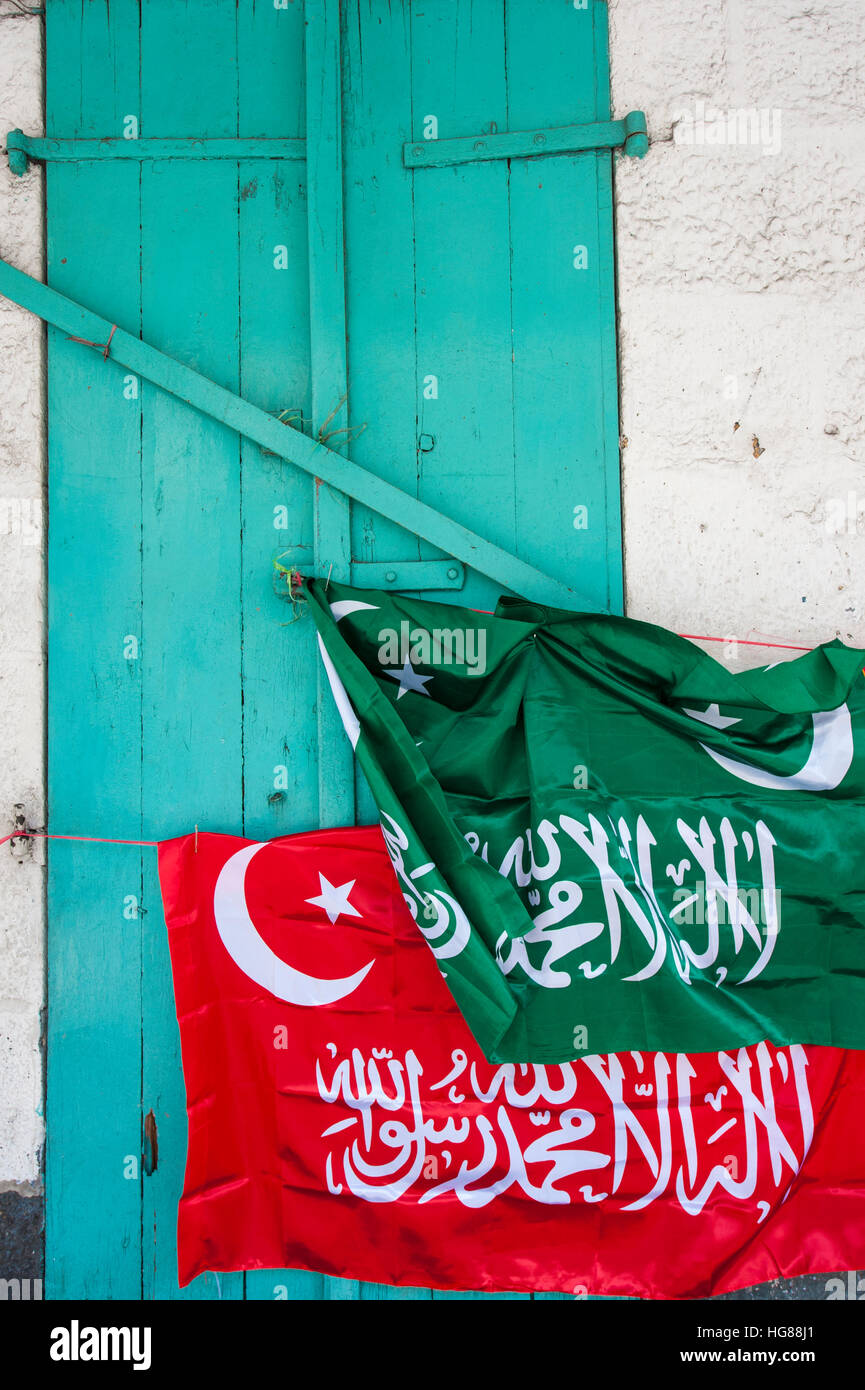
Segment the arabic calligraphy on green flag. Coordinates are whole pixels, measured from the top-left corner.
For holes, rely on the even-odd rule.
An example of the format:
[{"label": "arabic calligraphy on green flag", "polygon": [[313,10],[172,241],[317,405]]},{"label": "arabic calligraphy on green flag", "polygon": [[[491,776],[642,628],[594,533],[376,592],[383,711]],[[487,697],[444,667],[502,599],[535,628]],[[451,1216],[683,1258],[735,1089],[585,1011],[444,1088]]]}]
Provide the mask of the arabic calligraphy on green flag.
[{"label": "arabic calligraphy on green flag", "polygon": [[406,901],[480,1047],[491,1061],[564,1062],[582,1054],[630,1050],[707,1051],[759,1041],[865,1047],[865,653],[831,641],[794,661],[736,674],[689,642],[659,627],[622,618],[571,613],[504,598],[492,614],[309,580],[307,592],[333,694],[380,813],[385,841]]}]

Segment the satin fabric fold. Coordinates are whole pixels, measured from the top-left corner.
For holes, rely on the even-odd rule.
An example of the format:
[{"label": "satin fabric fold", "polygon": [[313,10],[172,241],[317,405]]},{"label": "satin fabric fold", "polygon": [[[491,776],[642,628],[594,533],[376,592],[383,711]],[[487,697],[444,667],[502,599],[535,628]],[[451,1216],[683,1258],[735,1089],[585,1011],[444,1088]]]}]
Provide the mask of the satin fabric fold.
[{"label": "satin fabric fold", "polygon": [[306,590],[334,695],[379,811],[391,861],[405,898],[478,1045],[490,1061],[566,1062],[578,1050],[589,1053],[641,1049],[696,1052],[769,1041],[865,1047],[865,654],[833,641],[793,661],[737,675],[674,633],[629,619],[569,613],[504,598],[494,614],[312,580]]}]

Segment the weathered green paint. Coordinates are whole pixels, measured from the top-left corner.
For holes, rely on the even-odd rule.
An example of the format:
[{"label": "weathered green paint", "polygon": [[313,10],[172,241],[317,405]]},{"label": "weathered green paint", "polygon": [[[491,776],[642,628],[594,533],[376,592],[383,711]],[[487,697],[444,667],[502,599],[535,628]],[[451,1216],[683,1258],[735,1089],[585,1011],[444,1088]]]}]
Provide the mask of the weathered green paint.
[{"label": "weathered green paint", "polygon": [[[123,397],[116,368],[94,375],[86,351],[49,328],[48,409],[51,423],[48,623],[50,635],[47,738],[52,751],[48,789],[48,821],[96,835],[141,839],[141,662],[123,659],[126,636],[140,634],[140,409]],[[47,956],[48,960],[46,1208],[46,1296],[56,1298],[137,1298],[141,1291],[141,1176],[134,1171],[142,1150],[141,1069],[141,921],[124,917],[124,901],[142,896],[142,850],[108,845],[96,860],[83,846],[58,841],[48,844]],[[90,168],[50,166],[46,183],[49,271],[54,283],[117,318],[135,334],[140,324],[138,168]],[[48,130],[74,125],[88,136],[117,126],[124,113],[124,92],[137,88],[138,50],[118,47],[102,6],[87,7],[84,15],[65,6],[50,15],[51,39],[47,52]],[[79,104],[74,74],[88,68],[94,78],[86,111]],[[131,24],[138,6],[124,0],[112,7],[112,24]],[[109,208],[114,233],[101,244],[96,278],[93,255]]]},{"label": "weathered green paint", "polygon": [[[272,562],[279,555],[323,575],[403,573],[446,599],[459,569],[460,602],[490,608],[503,586],[572,605],[617,610],[621,602],[610,150],[406,169],[403,147],[423,142],[425,117],[436,115],[440,140],[609,122],[605,5],[538,7],[525,0],[463,0],[444,6],[349,0],[287,5],[204,0],[192,7],[161,0],[47,0],[47,141],[121,140],[126,116],[137,116],[141,141],[178,142],[152,158],[48,160],[48,277],[55,294],[0,264],[0,290],[50,320],[49,813],[54,828],[149,840],[200,826],[267,838],[351,813],[351,768],[322,714],[312,629],[275,592]],[[177,1297],[174,1233],[185,1141],[183,1089],[153,851],[59,843],[50,847],[47,1239],[49,1296]],[[272,1271],[198,1279],[186,1297],[425,1299],[449,1295],[346,1283],[300,1272]],[[143,1173],[143,1119],[152,1109],[159,1141],[156,1171]],[[309,135],[309,164],[272,156],[272,143]],[[302,415],[313,435],[352,424],[324,444],[274,418]],[[104,343],[116,323],[108,360],[63,335]],[[364,785],[355,787],[358,818],[373,814]],[[202,142],[203,157],[185,158],[187,141]],[[585,246],[586,269],[575,268],[574,246]],[[145,915],[124,916],[136,897]],[[588,528],[573,525],[585,505]]]},{"label": "weathered green paint", "polygon": [[[337,450],[345,452],[349,419],[346,361],[347,341],[342,166],[342,106],[340,0],[305,0],[305,74],[307,149],[308,265],[310,301],[311,420],[314,437],[324,442],[333,431]],[[354,823],[356,807],[352,748],[340,734],[340,718],[329,695],[324,667],[319,666],[317,703],[319,822],[322,827]],[[314,492],[314,571],[320,578],[348,578],[351,572],[350,497],[317,479]]]},{"label": "weathered green paint", "polygon": [[[195,822],[236,826],[243,774],[240,653],[242,642],[239,440],[223,428],[146,383],[142,386],[142,798],[148,832],[175,835]],[[232,391],[239,387],[238,312],[239,297],[238,170],[231,162],[157,161],[141,168],[142,333]],[[142,1106],[155,1112],[159,1135],[160,1167],[143,1184],[143,1291],[145,1298],[241,1298],[244,1276],[204,1277],[180,1294],[177,1288],[174,1230],[181,1183],[186,1121],[178,1035],[171,993],[167,939],[161,919],[155,858],[145,860],[144,967],[142,973]],[[176,25],[164,0],[141,0],[141,127],[162,138],[179,132],[225,138],[236,132],[237,110],[224,94],[235,89],[236,16],[219,0],[198,0],[183,27],[183,42],[171,41]]]},{"label": "weathered green paint", "polygon": [[[311,563],[313,536],[312,482],[309,477],[264,454],[256,444],[243,440],[243,548],[244,834],[263,839],[290,832],[298,823],[310,828],[319,822],[316,712],[318,671],[303,648],[302,621],[286,627],[293,616],[286,603],[278,602],[279,619],[267,590],[275,582],[271,562],[275,550],[293,563],[300,554]],[[242,393],[257,405],[272,411],[294,408],[311,417],[307,176],[303,169],[295,170],[292,184],[263,198],[259,193],[240,202],[240,232],[243,317],[240,346]],[[306,131],[306,105],[303,7],[297,4],[277,17],[257,4],[253,23],[241,31],[239,108],[242,132],[266,132],[272,127]],[[245,1278],[247,1299],[323,1299],[328,1280],[306,1271],[250,1271]],[[274,273],[271,263],[242,250],[257,245],[285,244],[294,270]],[[263,166],[241,170],[241,188],[269,178]],[[292,530],[273,530],[273,507],[286,505]],[[288,790],[273,785],[278,764],[292,771]],[[267,69],[260,72],[262,53],[267,52]]]}]

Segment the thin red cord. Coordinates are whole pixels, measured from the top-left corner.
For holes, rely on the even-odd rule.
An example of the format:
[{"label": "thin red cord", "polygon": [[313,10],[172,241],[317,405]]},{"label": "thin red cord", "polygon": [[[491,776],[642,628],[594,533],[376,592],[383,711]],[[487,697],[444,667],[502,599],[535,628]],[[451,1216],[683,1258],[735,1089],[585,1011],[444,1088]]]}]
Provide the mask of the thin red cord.
[{"label": "thin red cord", "polygon": [[[763,642],[750,639],[741,639],[734,637],[721,637],[687,634],[676,634],[688,640],[724,643],[732,642],[736,644],[787,650],[806,651],[815,650],[811,647],[771,642]],[[468,611],[476,612],[487,616],[494,616],[493,611],[472,608]]]},{"label": "thin red cord", "polygon": [[[0,845],[16,838],[33,838],[58,839],[82,842],[105,843],[152,847],[158,847],[159,841],[130,840],[102,837],[67,835],[27,831],[17,831],[0,839]],[[734,642],[746,645],[785,650],[809,651],[814,649],[809,647],[728,637],[717,637],[704,635],[678,634],[682,637],[692,641]],[[487,610],[471,609],[473,611],[492,616],[491,612]],[[102,346],[97,343],[92,346]]]},{"label": "thin red cord", "polygon": [[815,649],[805,646],[797,646],[789,644],[783,644],[772,642],[764,642],[733,637],[720,637],[686,634],[677,634],[689,640],[725,643],[732,643],[736,645],[748,645],[767,648],[802,651],[810,651]]},{"label": "thin red cord", "polygon": [[88,836],[55,834],[51,833],[26,831],[16,831],[0,839],[0,845],[16,838],[32,838],[59,839],[77,841],[158,847],[159,841],[130,840]]}]

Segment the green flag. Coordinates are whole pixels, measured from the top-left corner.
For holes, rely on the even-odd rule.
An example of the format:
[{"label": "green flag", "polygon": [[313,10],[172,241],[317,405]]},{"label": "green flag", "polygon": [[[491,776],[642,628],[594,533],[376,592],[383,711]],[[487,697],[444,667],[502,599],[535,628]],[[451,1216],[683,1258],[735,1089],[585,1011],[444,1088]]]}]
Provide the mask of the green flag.
[{"label": "green flag", "polygon": [[494,614],[311,580],[307,590],[331,687],[379,810],[383,833],[405,897],[475,1038],[490,1061],[562,1062],[584,1053],[636,1050],[696,1052],[770,1040],[865,1048],[865,653],[832,641],[795,660],[738,675],[670,631],[628,619],[562,611],[503,598]]}]

